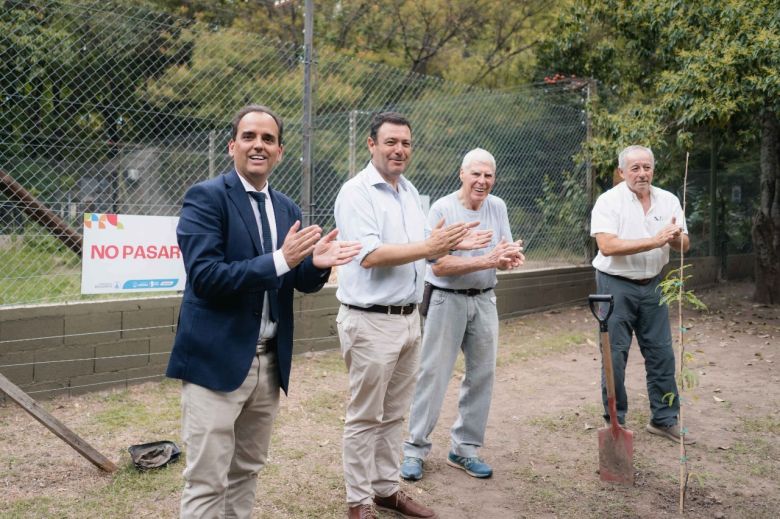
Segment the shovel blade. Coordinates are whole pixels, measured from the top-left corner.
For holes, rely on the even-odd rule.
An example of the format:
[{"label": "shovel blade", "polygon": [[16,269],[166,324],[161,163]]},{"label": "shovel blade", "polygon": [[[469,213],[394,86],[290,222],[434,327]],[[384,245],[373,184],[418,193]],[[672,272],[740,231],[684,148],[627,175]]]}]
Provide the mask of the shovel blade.
[{"label": "shovel blade", "polygon": [[633,454],[633,432],[618,426],[614,431],[610,426],[598,430],[600,480],[623,484],[633,485],[634,481]]}]

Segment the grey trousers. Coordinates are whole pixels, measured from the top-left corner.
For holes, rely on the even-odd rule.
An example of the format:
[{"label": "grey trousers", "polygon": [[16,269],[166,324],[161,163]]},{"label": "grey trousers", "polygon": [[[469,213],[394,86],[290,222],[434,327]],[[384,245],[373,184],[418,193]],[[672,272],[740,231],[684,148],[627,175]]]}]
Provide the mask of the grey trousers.
[{"label": "grey trousers", "polygon": [[185,381],[182,388],[182,434],[186,451],[185,486],[181,497],[181,518],[251,518],[253,514],[258,473],[266,463],[273,421],[278,410],[280,389],[275,353],[265,353],[255,357],[246,379],[237,390],[230,392],[218,392]]},{"label": "grey trousers", "polygon": [[[633,334],[635,335],[645,362],[647,391],[653,423],[664,426],[676,424],[679,409],[678,392],[675,379],[675,360],[667,305],[659,306],[661,294],[658,286],[660,275],[645,285],[640,285],[596,271],[597,290],[599,294],[612,294],[614,298],[614,310],[608,321],[609,334],[614,373],[618,421],[624,424],[628,408],[628,399],[624,383],[626,366]],[[602,370],[602,395],[605,419],[609,418],[604,374]],[[674,394],[671,407],[668,398],[663,397],[668,394]],[[606,313],[606,305],[602,304],[601,311]]]},{"label": "grey trousers", "polygon": [[437,422],[456,359],[459,351],[463,350],[465,361],[465,374],[461,382],[458,406],[459,414],[450,431],[451,451],[460,456],[477,457],[477,449],[483,445],[493,388],[498,340],[498,320],[495,295],[493,290],[473,297],[434,289],[424,327],[420,368],[409,417],[409,436],[404,445],[404,455],[425,459],[430,452],[432,446],[429,437]]}]

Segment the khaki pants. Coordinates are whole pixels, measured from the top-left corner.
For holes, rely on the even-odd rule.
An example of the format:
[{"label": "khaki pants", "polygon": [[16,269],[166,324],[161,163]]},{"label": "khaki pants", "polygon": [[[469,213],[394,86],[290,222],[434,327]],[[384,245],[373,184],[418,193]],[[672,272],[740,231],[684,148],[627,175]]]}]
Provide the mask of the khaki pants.
[{"label": "khaki pants", "polygon": [[418,311],[406,316],[381,314],[352,309],[342,305],[337,316],[337,322],[342,354],[349,372],[350,400],[346,414],[343,444],[343,458],[347,502],[349,506],[371,503],[374,496],[386,497],[396,492],[399,486],[399,473],[404,414],[408,411],[418,369],[421,333]]},{"label": "khaki pants", "polygon": [[275,353],[264,353],[256,356],[244,382],[237,390],[230,392],[218,392],[187,382],[182,386],[182,434],[186,453],[185,484],[181,501],[181,518],[252,518],[258,474],[266,462],[272,427],[279,403],[279,385]]}]

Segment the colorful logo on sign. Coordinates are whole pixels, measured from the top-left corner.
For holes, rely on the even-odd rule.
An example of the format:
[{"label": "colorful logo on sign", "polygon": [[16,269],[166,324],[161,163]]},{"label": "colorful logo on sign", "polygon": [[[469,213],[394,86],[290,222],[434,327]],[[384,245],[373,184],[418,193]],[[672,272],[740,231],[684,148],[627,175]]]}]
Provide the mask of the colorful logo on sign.
[{"label": "colorful logo on sign", "polygon": [[84,213],[84,227],[91,229],[105,229],[110,226],[120,230],[124,229],[123,224],[119,220],[117,214]]}]

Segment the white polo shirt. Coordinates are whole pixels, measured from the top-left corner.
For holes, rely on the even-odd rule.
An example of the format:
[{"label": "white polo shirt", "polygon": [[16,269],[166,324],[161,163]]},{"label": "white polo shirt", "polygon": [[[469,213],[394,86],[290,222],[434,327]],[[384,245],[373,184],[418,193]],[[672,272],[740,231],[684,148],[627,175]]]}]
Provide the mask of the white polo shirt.
[{"label": "white polo shirt", "polygon": [[[591,216],[591,236],[601,233],[613,234],[622,239],[640,239],[653,237],[675,217],[676,224],[683,228],[683,232],[688,233],[684,215],[678,198],[671,192],[652,186],[650,191],[651,201],[650,210],[645,214],[641,203],[637,197],[628,187],[625,182],[621,183],[599,196],[593,208]],[[616,275],[632,279],[645,279],[655,277],[669,261],[669,244],[662,247],[636,254],[605,256],[599,251],[591,264],[598,270],[607,274]]]}]

